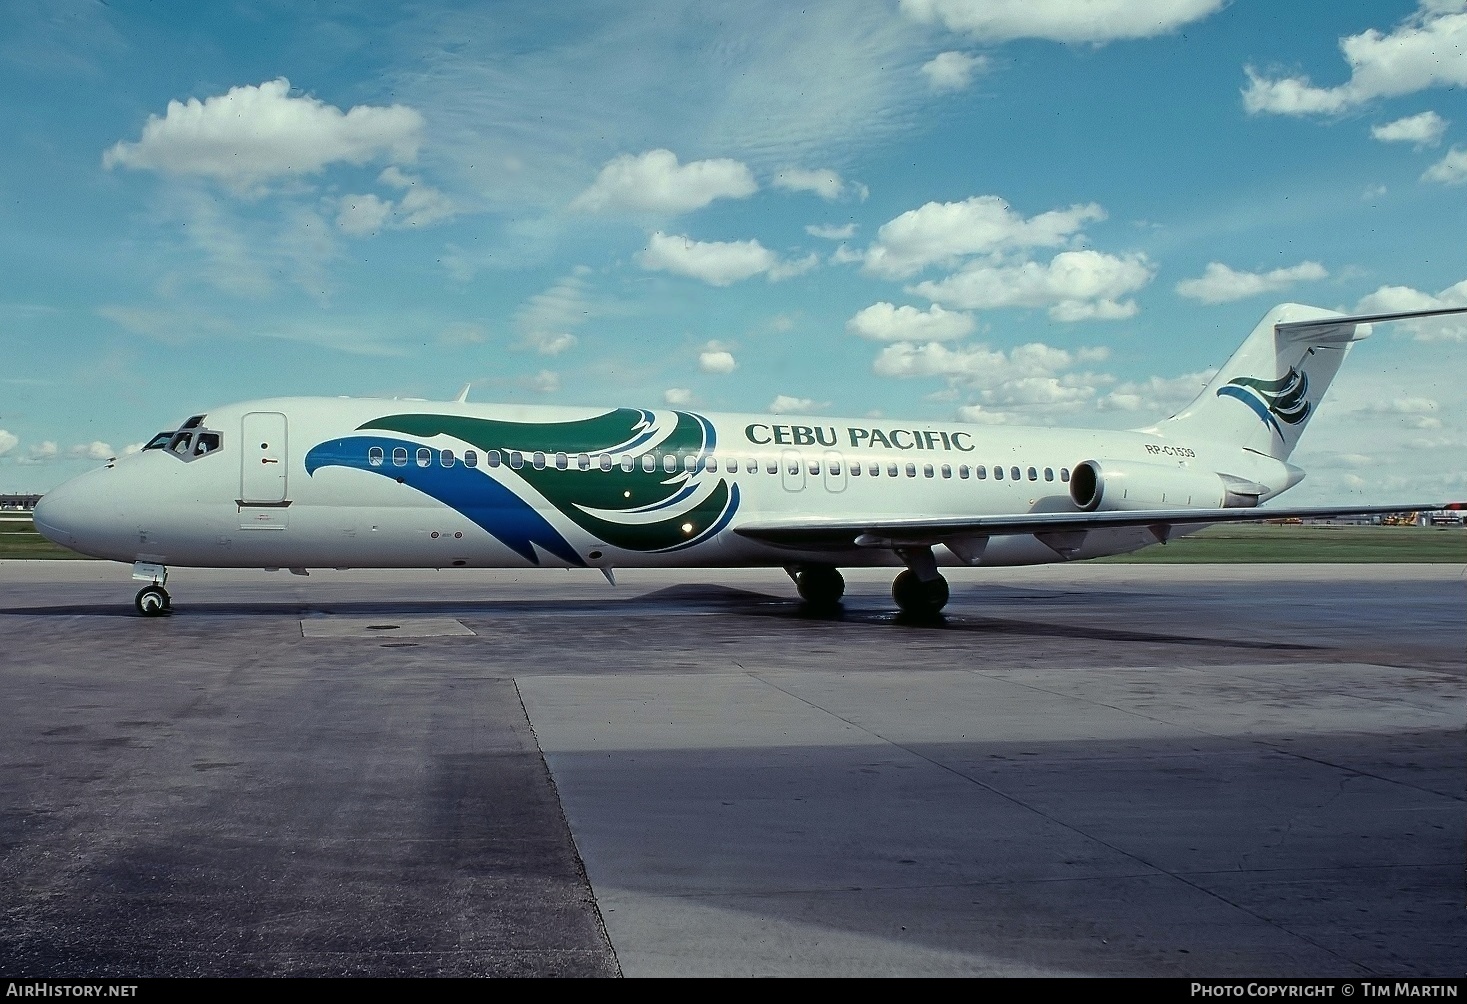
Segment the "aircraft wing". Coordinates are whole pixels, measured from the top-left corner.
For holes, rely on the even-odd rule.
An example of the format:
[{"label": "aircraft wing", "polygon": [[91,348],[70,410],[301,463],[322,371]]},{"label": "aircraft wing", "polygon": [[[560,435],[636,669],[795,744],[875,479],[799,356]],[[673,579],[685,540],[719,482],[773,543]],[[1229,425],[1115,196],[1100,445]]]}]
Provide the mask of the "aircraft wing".
[{"label": "aircraft wing", "polygon": [[1442,510],[1456,505],[1440,503],[1415,503],[1371,506],[1286,506],[1249,508],[1169,509],[1090,512],[1051,512],[962,517],[907,517],[831,518],[817,517],[765,522],[756,521],[734,527],[733,532],[760,542],[796,548],[895,547],[931,545],[957,539],[1023,534],[1070,534],[1088,531],[1144,526],[1152,528],[1159,541],[1167,540],[1172,526],[1234,522],[1251,522],[1295,518],[1318,518]]}]

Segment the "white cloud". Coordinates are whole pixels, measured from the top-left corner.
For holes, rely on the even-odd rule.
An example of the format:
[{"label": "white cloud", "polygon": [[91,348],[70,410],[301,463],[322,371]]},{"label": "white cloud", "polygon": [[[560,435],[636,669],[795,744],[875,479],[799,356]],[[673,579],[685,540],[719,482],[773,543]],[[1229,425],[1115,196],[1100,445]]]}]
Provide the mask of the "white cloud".
[{"label": "white cloud", "polygon": [[128,444],[122,449],[122,456],[130,456],[140,452],[144,449],[145,443],[140,442],[136,443]]},{"label": "white cloud", "polygon": [[1153,376],[1143,381],[1121,383],[1099,400],[1098,406],[1103,410],[1141,413],[1158,417],[1175,413],[1198,396],[1216,372],[1210,369],[1171,378]]},{"label": "white cloud", "polygon": [[1134,301],[1118,299],[1145,286],[1153,276],[1153,268],[1143,254],[1117,256],[1090,250],[1061,252],[1046,265],[1031,261],[1015,265],[997,265],[976,261],[943,280],[922,282],[908,289],[933,301],[964,309],[993,309],[1007,307],[1047,307],[1052,319],[1068,322],[1090,319],[1119,319],[1133,316],[1138,309]]},{"label": "white cloud", "polygon": [[984,42],[1001,42],[1023,38],[1036,38],[1068,43],[1102,43],[1122,39],[1146,38],[1169,33],[1184,25],[1206,17],[1221,8],[1226,0],[1057,0],[900,0],[900,7],[908,15],[924,23],[939,22],[954,32],[962,32]]},{"label": "white cloud", "polygon": [[340,199],[336,223],[342,231],[353,236],[365,236],[377,233],[386,228],[403,229],[429,226],[452,219],[459,210],[452,200],[441,191],[425,184],[419,178],[406,174],[395,166],[389,166],[378,177],[380,183],[402,190],[404,195],[397,201],[385,200],[374,194],[346,195]]},{"label": "white cloud", "polygon": [[829,407],[829,402],[817,402],[809,398],[802,398],[781,394],[775,397],[766,409],[773,414],[809,414]]},{"label": "white cloud", "polygon": [[59,454],[58,444],[54,441],[45,441],[28,447],[27,460],[33,463],[45,462],[56,458]]},{"label": "white cloud", "polygon": [[676,155],[668,149],[656,149],[637,155],[623,154],[607,162],[591,186],[579,194],[570,204],[571,210],[597,213],[608,212],[628,212],[685,213],[705,206],[719,198],[744,198],[759,189],[752,173],[744,163],[730,159],[711,159],[679,165]]},{"label": "white cloud", "polygon": [[1201,277],[1182,280],[1176,284],[1176,291],[1179,295],[1211,304],[1228,302],[1283,289],[1297,282],[1322,280],[1328,276],[1327,271],[1318,262],[1306,261],[1297,265],[1261,273],[1239,272],[1219,262],[1208,263]]},{"label": "white cloud", "polygon": [[699,355],[699,369],[706,373],[723,374],[732,373],[738,366],[733,354],[717,341],[710,341]]},{"label": "white cloud", "polygon": [[[1435,295],[1404,286],[1382,286],[1357,302],[1356,311],[1360,313],[1385,313],[1457,307],[1467,307],[1467,280],[1463,280]],[[1410,332],[1417,342],[1467,342],[1467,315],[1451,315],[1445,318],[1398,322],[1399,327]]]},{"label": "white cloud", "polygon": [[841,226],[831,225],[807,225],[804,230],[812,236],[824,239],[841,241],[850,239],[856,233],[857,225],[853,222]]},{"label": "white cloud", "polygon": [[18,437],[4,429],[0,429],[0,456],[3,456],[11,451],[18,445],[19,441]]},{"label": "white cloud", "polygon": [[930,202],[917,209],[908,211],[880,227],[876,240],[865,252],[865,270],[887,278],[901,278],[912,275],[931,265],[951,266],[967,256],[1031,248],[1061,246],[1075,237],[1086,222],[1104,220],[1106,212],[1097,204],[1075,205],[1063,210],[1052,210],[1027,219],[1014,212],[1004,199],[990,195],[949,203]]},{"label": "white cloud", "polygon": [[922,66],[921,71],[927,78],[932,89],[939,92],[958,91],[968,87],[974,74],[987,71],[989,64],[989,57],[981,55],[976,56],[956,51],[947,51],[939,54]]},{"label": "white cloud", "polygon": [[946,310],[935,304],[925,311],[909,305],[896,306],[889,302],[882,301],[865,308],[853,315],[846,323],[847,330],[866,338],[881,341],[944,341],[962,338],[972,333],[976,326],[973,317],[966,313]]},{"label": "white cloud", "polygon": [[1378,98],[1400,96],[1433,87],[1467,85],[1467,13],[1459,0],[1421,0],[1420,6],[1388,34],[1374,28],[1340,40],[1340,47],[1352,73],[1348,82],[1331,88],[1315,87],[1306,76],[1269,79],[1251,67],[1245,69],[1250,82],[1243,93],[1245,108],[1251,113],[1270,113],[1287,115],[1336,114]]},{"label": "white cloud", "polygon": [[674,407],[683,407],[693,404],[693,394],[691,390],[686,388],[668,388],[663,394],[665,403]]},{"label": "white cloud", "polygon": [[716,286],[725,286],[764,273],[773,282],[804,273],[817,266],[820,260],[818,255],[812,254],[802,259],[783,261],[772,251],[763,247],[757,240],[721,242],[700,242],[689,237],[668,235],[659,231],[650,235],[647,247],[635,255],[637,262],[648,271],[666,271],[695,278]]},{"label": "white cloud", "polygon": [[98,441],[85,444],[79,444],[72,447],[69,452],[72,457],[96,461],[105,461],[116,458],[117,454],[108,443]]},{"label": "white cloud", "polygon": [[869,194],[869,188],[858,182],[847,182],[833,169],[817,169],[813,170],[788,168],[776,173],[772,182],[774,187],[793,192],[811,192],[828,201],[833,201],[847,194],[863,201]]},{"label": "white cloud", "polygon": [[1374,139],[1383,142],[1410,142],[1420,149],[1427,146],[1436,146],[1440,141],[1449,122],[1433,111],[1429,110],[1424,112],[1392,121],[1385,124],[1372,127],[1371,134]]},{"label": "white cloud", "polygon": [[522,379],[522,384],[529,389],[538,393],[548,394],[560,390],[560,378],[558,373],[543,368],[536,375]]},{"label": "white cloud", "polygon": [[959,420],[970,424],[993,425],[1011,424],[1019,420],[1017,416],[1010,412],[996,411],[979,404],[972,404],[959,407],[957,413]]},{"label": "white cloud", "polygon": [[1467,149],[1454,147],[1439,161],[1427,170],[1422,176],[1423,180],[1455,185],[1467,182]]},{"label": "white cloud", "polygon": [[412,162],[422,141],[423,116],[408,106],[356,106],[345,112],[311,96],[289,96],[290,83],[283,77],[262,84],[233,87],[223,96],[169,102],[164,116],[150,116],[137,143],[118,142],[103,154],[104,168],[119,166],[215,179],[236,190],[249,191],[272,179],[317,173],[331,163],[342,162],[359,165],[381,156],[396,162]]},{"label": "white cloud", "polygon": [[515,312],[513,323],[521,338],[521,344],[544,355],[556,355],[574,346],[578,341],[572,330],[586,322],[596,309],[587,296],[587,282],[585,278],[591,270],[585,266],[578,266],[572,273],[560,279],[548,289],[531,297]]},{"label": "white cloud", "polygon": [[393,203],[382,199],[376,194],[344,195],[340,200],[336,223],[342,231],[352,236],[365,236],[379,232],[392,215]]}]

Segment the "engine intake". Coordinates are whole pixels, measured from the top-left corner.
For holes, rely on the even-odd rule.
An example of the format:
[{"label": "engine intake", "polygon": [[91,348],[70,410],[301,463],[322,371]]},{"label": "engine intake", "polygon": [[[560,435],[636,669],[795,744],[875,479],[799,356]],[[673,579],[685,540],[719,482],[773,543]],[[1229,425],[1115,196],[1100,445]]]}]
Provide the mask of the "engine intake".
[{"label": "engine intake", "polygon": [[1070,495],[1076,506],[1085,511],[1118,511],[1157,508],[1227,508],[1256,506],[1268,488],[1245,479],[1204,470],[1131,461],[1087,460],[1073,467],[1070,482]]}]

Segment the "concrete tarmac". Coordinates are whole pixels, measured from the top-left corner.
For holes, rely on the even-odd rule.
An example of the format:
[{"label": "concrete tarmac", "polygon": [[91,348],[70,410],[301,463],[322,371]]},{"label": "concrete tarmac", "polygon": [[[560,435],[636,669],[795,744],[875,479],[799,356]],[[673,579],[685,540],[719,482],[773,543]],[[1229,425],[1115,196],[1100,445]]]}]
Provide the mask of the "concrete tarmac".
[{"label": "concrete tarmac", "polygon": [[787,975],[870,974],[1277,976],[1460,976],[1467,967],[1463,880],[1467,583],[1462,566],[1075,566],[953,572],[953,600],[942,624],[908,624],[893,616],[887,572],[852,572],[843,618],[805,617],[781,571],[619,572],[615,590],[593,572],[172,572],[173,617],[136,617],[127,568],[104,563],[0,562],[0,686],[7,713],[0,744],[0,976],[335,974]]}]

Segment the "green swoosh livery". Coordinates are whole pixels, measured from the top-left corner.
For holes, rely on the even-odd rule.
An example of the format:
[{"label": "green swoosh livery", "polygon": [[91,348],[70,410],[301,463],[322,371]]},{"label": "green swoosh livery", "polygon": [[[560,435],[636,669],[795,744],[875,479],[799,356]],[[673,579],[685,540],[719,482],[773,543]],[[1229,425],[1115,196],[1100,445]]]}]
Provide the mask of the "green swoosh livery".
[{"label": "green swoosh livery", "polygon": [[[684,457],[695,457],[699,463],[714,447],[714,430],[705,418],[679,411],[674,429],[659,438],[655,414],[635,409],[618,409],[603,415],[572,422],[526,423],[430,414],[404,414],[383,417],[362,425],[359,429],[397,432],[421,438],[448,435],[484,451],[519,452],[525,455],[525,464],[513,472],[583,530],[613,547],[643,552],[673,551],[705,540],[726,525],[738,503],[738,490],[721,477],[712,491],[700,492],[699,472],[685,472]],[[646,472],[639,463],[624,471],[615,455],[611,471],[581,471],[575,461],[577,454],[641,455],[654,450],[661,455],[677,455],[677,471],[668,474],[660,467]],[[539,470],[530,463],[531,453],[566,453],[573,459],[567,470],[557,470],[552,460]]]}]

